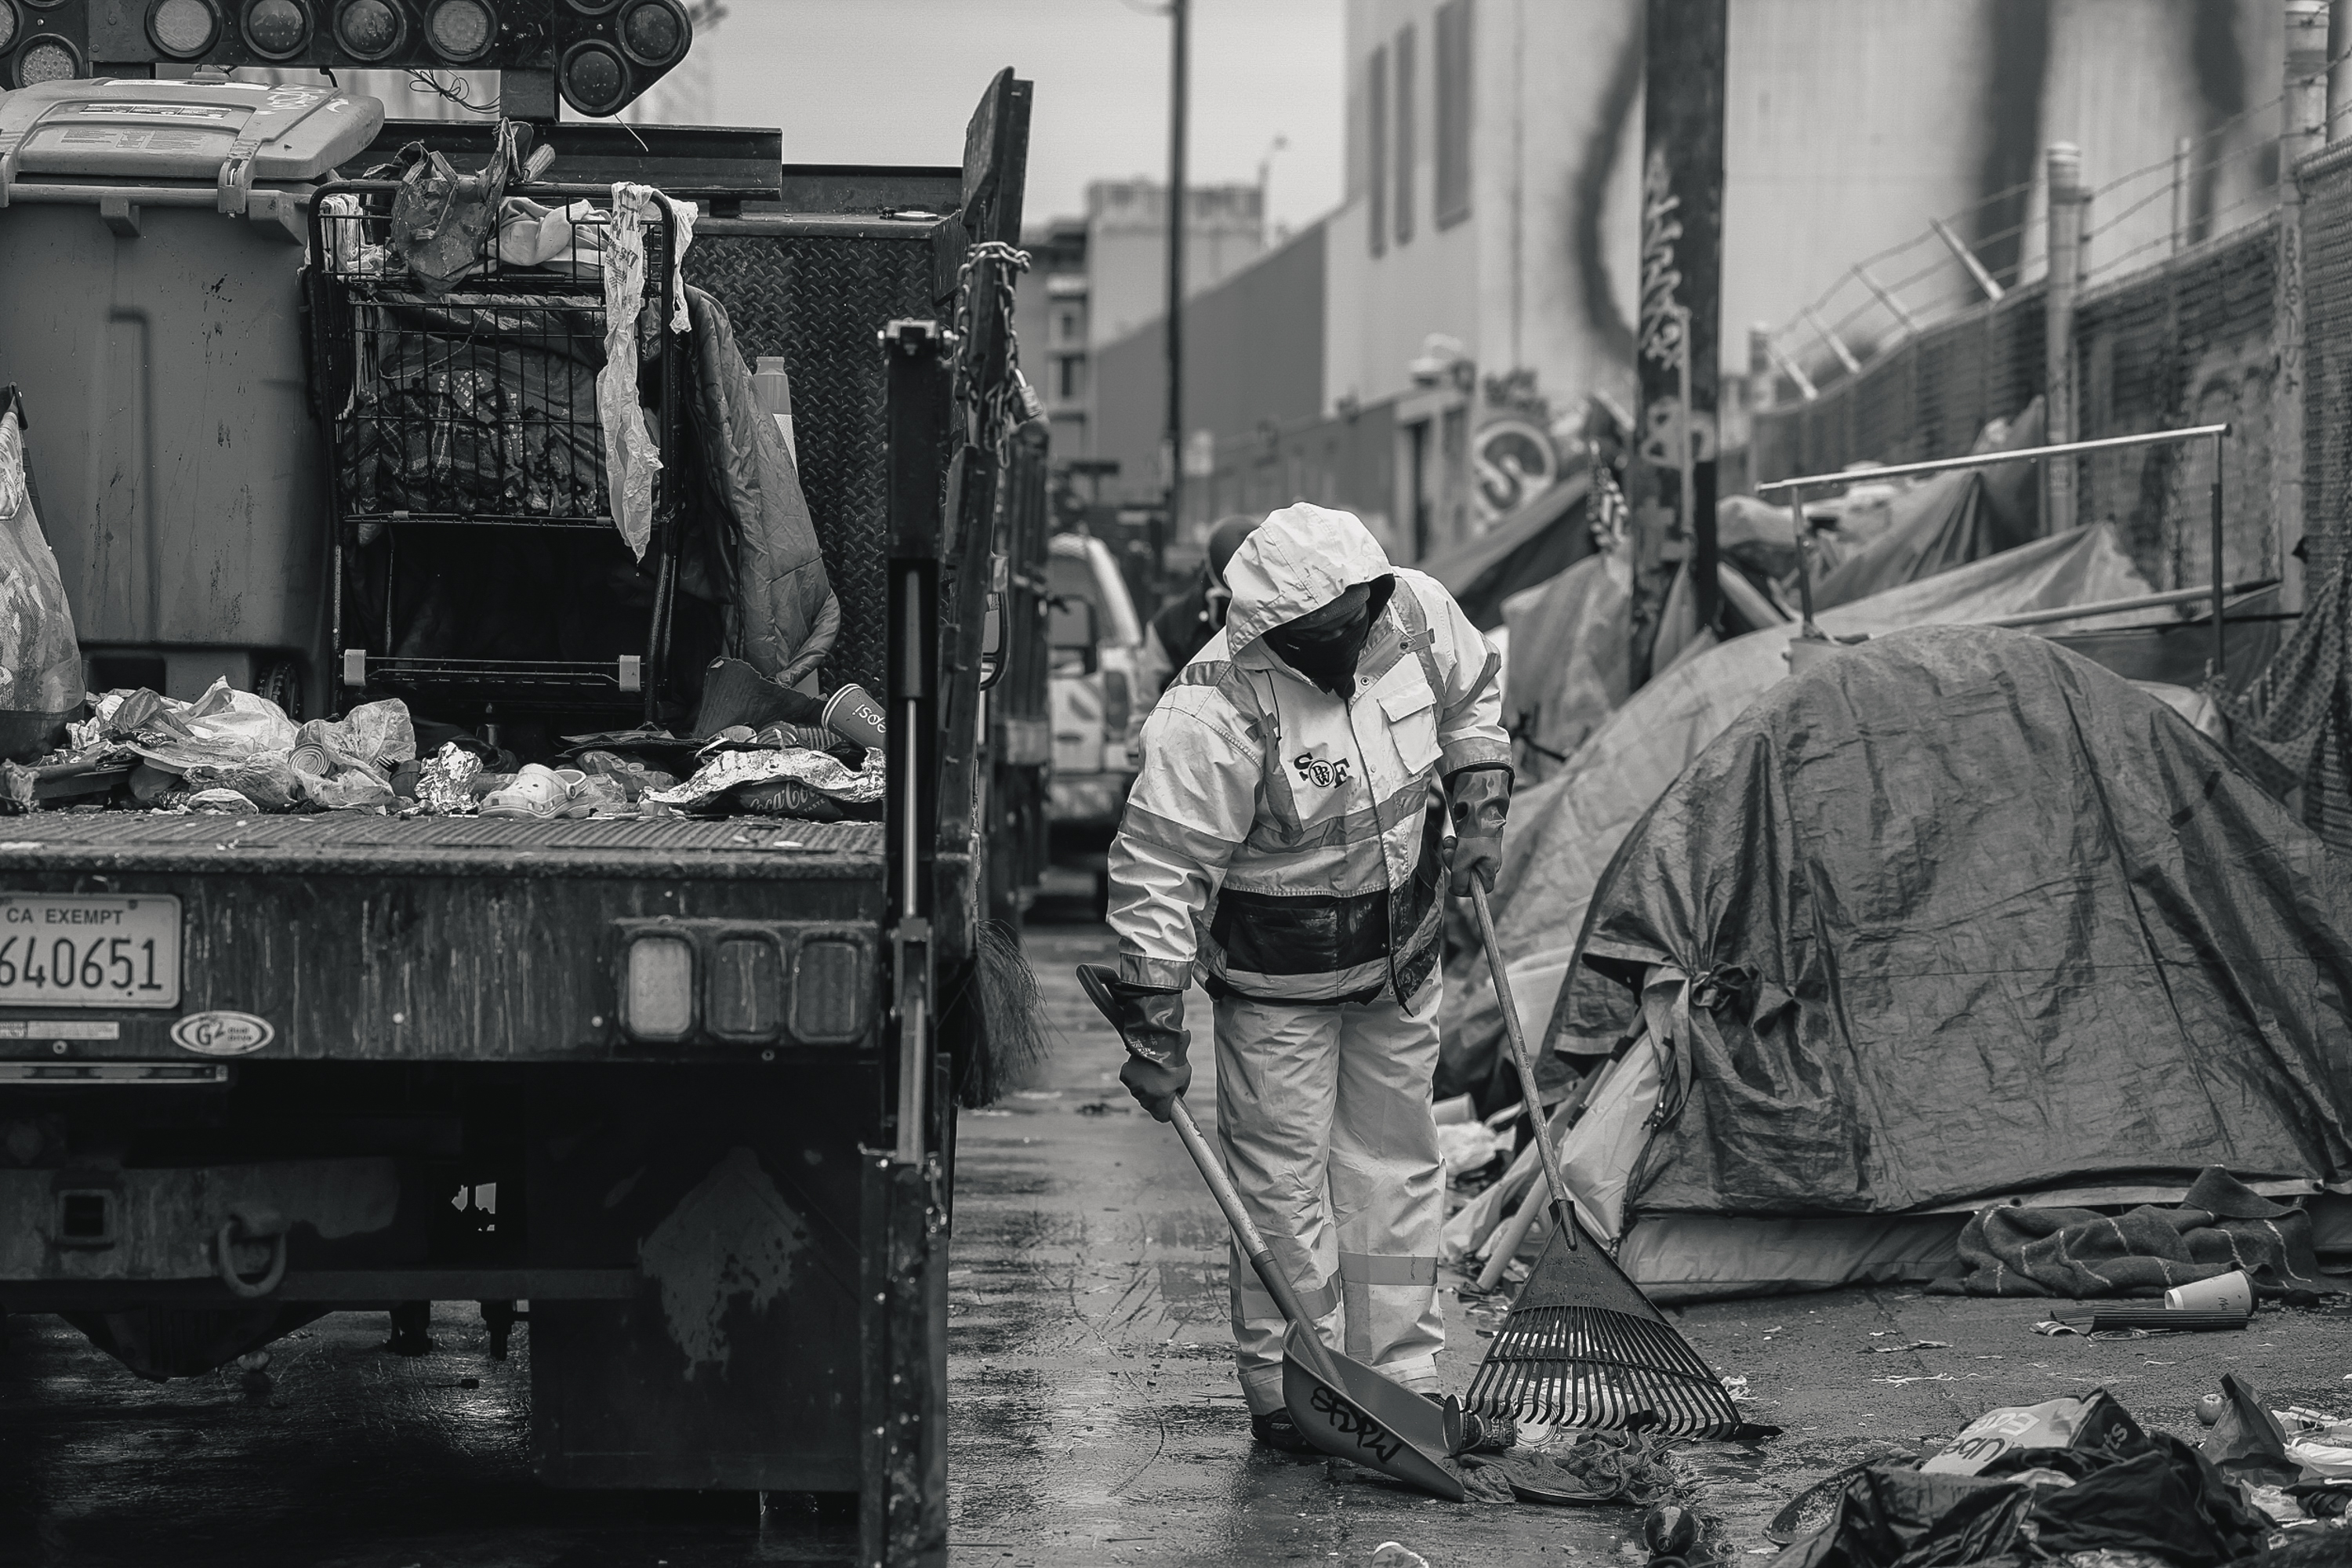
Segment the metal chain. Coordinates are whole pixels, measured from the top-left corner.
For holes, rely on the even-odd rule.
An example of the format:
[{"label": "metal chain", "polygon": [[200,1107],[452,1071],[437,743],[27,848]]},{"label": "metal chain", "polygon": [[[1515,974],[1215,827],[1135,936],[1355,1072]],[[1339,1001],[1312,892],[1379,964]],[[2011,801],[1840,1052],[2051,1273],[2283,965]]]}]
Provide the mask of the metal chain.
[{"label": "metal chain", "polygon": [[[1021,406],[1027,385],[1020,371],[1018,337],[1014,325],[1014,279],[1031,266],[1031,255],[1008,243],[991,240],[973,245],[960,267],[956,324],[957,340],[956,399],[968,408],[968,438],[1002,458],[1006,438],[1028,416]],[[976,356],[979,351],[971,322],[975,271],[984,260],[998,263],[993,274],[995,301],[1001,312],[1006,349],[1005,374],[993,387],[982,387]]]}]

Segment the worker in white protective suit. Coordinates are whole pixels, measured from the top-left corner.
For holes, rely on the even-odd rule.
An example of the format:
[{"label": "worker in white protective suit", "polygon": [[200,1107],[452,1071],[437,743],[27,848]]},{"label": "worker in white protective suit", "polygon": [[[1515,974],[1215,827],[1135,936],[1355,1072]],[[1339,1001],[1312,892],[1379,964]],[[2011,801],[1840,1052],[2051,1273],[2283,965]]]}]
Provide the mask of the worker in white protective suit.
[{"label": "worker in white protective suit", "polygon": [[[1459,897],[1474,874],[1491,888],[1512,777],[1499,710],[1498,657],[1438,582],[1392,565],[1355,515],[1304,503],[1276,510],[1238,547],[1224,573],[1233,595],[1225,626],[1179,671],[1144,728],[1140,769],[1109,857],[1111,923],[1119,942],[1118,1024],[1130,1053],[1121,1079],[1160,1121],[1190,1083],[1182,988],[1197,975],[1214,1000],[1219,1136],[1235,1184],[1328,1342],[1433,1398],[1444,1327],[1435,1288],[1445,1184],[1432,1103],[1438,1049],[1442,877]],[[1236,1247],[1230,1279],[1237,1362],[1257,1441],[1292,1452],[1308,1449],[1283,1406],[1281,1315]],[[1456,836],[1449,868],[1428,805],[1432,781],[1445,782]]]}]

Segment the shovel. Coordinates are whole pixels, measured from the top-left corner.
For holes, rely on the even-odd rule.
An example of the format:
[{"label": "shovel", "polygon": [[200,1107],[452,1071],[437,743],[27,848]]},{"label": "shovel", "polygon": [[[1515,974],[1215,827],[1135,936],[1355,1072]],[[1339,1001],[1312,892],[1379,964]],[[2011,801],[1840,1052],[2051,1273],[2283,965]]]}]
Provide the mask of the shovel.
[{"label": "shovel", "polygon": [[[1461,1476],[1444,1461],[1461,1447],[1462,1417],[1458,1402],[1449,1398],[1443,1407],[1322,1343],[1291,1283],[1277,1268],[1267,1244],[1180,1097],[1172,1102],[1171,1121],[1268,1293],[1273,1297],[1288,1325],[1285,1341],[1284,1387],[1286,1407],[1299,1431],[1320,1450],[1452,1501],[1465,1500]],[[1116,1026],[1115,1003],[1107,984],[1113,973],[1099,965],[1079,965],[1076,975],[1089,997]]]}]

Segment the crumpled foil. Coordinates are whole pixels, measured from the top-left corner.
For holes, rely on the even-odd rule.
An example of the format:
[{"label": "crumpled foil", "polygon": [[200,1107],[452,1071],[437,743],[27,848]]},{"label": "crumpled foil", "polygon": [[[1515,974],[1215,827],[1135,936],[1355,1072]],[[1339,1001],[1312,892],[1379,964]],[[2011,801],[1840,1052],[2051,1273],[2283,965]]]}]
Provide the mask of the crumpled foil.
[{"label": "crumpled foil", "polygon": [[420,766],[415,796],[419,808],[427,815],[472,815],[478,805],[470,787],[482,766],[480,758],[451,741]]},{"label": "crumpled foil", "polygon": [[824,752],[800,748],[774,750],[727,751],[711,755],[690,779],[675,788],[647,792],[643,798],[657,805],[682,807],[700,806],[740,786],[791,779],[841,804],[866,805],[881,800],[885,791],[884,755],[879,750],[868,749],[863,768],[852,770]]}]

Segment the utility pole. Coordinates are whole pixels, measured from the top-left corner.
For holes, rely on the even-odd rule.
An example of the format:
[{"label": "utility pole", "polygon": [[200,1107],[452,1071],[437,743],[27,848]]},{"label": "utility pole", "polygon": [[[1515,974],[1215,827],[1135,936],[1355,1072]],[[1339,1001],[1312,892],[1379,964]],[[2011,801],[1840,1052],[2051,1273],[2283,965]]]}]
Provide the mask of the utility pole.
[{"label": "utility pole", "polygon": [[1164,521],[1152,532],[1151,552],[1155,585],[1164,571],[1164,552],[1169,535],[1180,529],[1185,442],[1182,395],[1183,375],[1182,312],[1184,291],[1184,262],[1189,42],[1189,0],[1169,0],[1171,31],[1171,107],[1167,222],[1167,295],[1165,313],[1166,385],[1165,442],[1169,457]]},{"label": "utility pole", "polygon": [[1633,555],[1632,678],[1636,689],[1649,679],[1661,622],[1678,566],[1687,559],[1699,628],[1716,629],[1721,614],[1715,531],[1727,0],[1644,0],[1645,90],[1641,207],[1640,303],[1635,357],[1640,406],[1629,480]]}]

